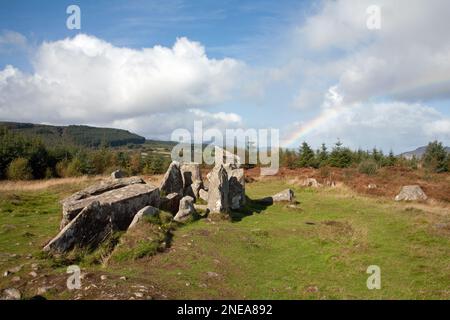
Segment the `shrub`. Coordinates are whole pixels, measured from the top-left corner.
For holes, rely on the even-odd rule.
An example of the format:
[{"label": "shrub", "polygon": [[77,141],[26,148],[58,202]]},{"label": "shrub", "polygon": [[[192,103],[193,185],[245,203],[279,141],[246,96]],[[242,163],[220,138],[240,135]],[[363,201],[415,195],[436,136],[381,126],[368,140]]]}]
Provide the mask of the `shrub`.
[{"label": "shrub", "polygon": [[27,159],[23,158],[15,158],[9,165],[7,171],[7,177],[12,180],[28,180],[33,178],[31,168]]},{"label": "shrub", "polygon": [[429,143],[426,149],[423,159],[424,164],[426,168],[434,172],[440,173],[441,172],[445,172],[449,170],[447,163],[447,158],[448,156],[446,151],[441,142],[436,141]]},{"label": "shrub", "polygon": [[366,160],[365,160],[359,164],[358,169],[359,172],[365,174],[369,175],[373,175],[376,174],[377,170],[377,164],[374,160],[370,159]]}]

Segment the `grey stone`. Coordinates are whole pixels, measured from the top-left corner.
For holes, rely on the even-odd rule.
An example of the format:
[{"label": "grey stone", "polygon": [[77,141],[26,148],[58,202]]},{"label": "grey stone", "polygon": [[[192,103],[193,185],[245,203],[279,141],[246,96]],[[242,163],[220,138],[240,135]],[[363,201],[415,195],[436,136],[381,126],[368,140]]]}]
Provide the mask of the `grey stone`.
[{"label": "grey stone", "polygon": [[223,166],[227,172],[229,184],[229,197],[228,201],[230,208],[234,210],[243,207],[245,204],[245,179],[244,170],[239,168],[235,168],[233,165],[227,164]]},{"label": "grey stone", "polygon": [[97,201],[99,197],[108,192],[126,187],[126,186],[138,184],[146,184],[140,177],[129,177],[131,178],[113,179],[107,179],[80,191],[61,201],[63,209],[63,217],[59,228],[62,229],[71,221],[88,205],[92,202]]},{"label": "grey stone", "polygon": [[99,195],[93,196],[91,198],[79,200],[79,206],[84,208],[80,213],[61,230],[59,234],[44,247],[44,251],[63,252],[70,250],[75,246],[84,247],[97,245],[115,231],[123,231],[127,229],[133,219],[135,214],[142,208],[149,205],[158,207],[160,199],[158,188],[147,184],[133,184],[122,188],[108,191]]},{"label": "grey stone", "polygon": [[160,189],[167,194],[174,193],[178,193],[182,194],[184,189],[183,182],[183,178],[181,172],[179,163],[175,161],[173,161],[170,165],[166,173],[165,174],[161,183]]},{"label": "grey stone", "polygon": [[200,165],[197,163],[183,163],[180,167],[181,172],[183,181],[183,184],[185,188],[192,184],[193,182],[198,181],[202,181],[202,178],[200,169]]},{"label": "grey stone", "polygon": [[229,210],[229,186],[228,175],[226,169],[221,165],[213,168],[213,169],[208,175],[209,184],[208,199],[208,208],[211,213],[227,213]]},{"label": "grey stone", "polygon": [[159,213],[159,209],[151,206],[147,206],[137,212],[133,219],[128,228],[129,229],[134,227],[141,221],[146,217],[148,217],[157,216]]},{"label": "grey stone", "polygon": [[272,196],[273,202],[292,202],[294,198],[294,192],[290,189],[286,189]]},{"label": "grey stone", "polygon": [[164,211],[171,212],[169,213],[175,214],[178,212],[179,206],[180,201],[182,197],[182,195],[178,193],[171,193],[166,196],[162,197],[160,201],[160,209]]},{"label": "grey stone", "polygon": [[123,171],[119,169],[120,170],[117,170],[111,173],[111,178],[116,179],[124,178],[126,175]]},{"label": "grey stone", "polygon": [[3,290],[0,300],[20,300],[21,298],[21,293],[18,289],[14,288],[8,288]]},{"label": "grey stone", "polygon": [[205,189],[200,189],[199,192],[199,198],[205,201],[206,203],[208,200],[208,191],[203,190]]},{"label": "grey stone", "polygon": [[306,187],[310,187],[317,188],[321,186],[321,184],[314,178],[308,178],[304,180],[301,185]]},{"label": "grey stone", "polygon": [[428,198],[424,192],[419,185],[411,185],[407,186],[403,186],[399,194],[395,197],[395,201],[424,201],[428,199]]},{"label": "grey stone", "polygon": [[184,196],[180,201],[179,209],[177,213],[174,218],[175,221],[180,222],[184,222],[186,221],[196,212],[194,206],[194,198],[193,198],[189,196]]}]

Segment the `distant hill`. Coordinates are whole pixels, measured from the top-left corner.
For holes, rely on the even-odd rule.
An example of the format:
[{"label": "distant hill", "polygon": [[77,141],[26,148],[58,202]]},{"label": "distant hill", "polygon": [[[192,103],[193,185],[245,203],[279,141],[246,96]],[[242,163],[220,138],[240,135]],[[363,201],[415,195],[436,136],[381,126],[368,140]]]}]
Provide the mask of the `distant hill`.
[{"label": "distant hill", "polygon": [[[424,147],[420,147],[412,151],[406,152],[399,155],[402,156],[407,159],[411,159],[414,156],[418,159],[422,158],[426,150],[427,146],[422,146]],[[448,152],[446,153],[450,153],[450,147],[446,147],[445,150]]]},{"label": "distant hill", "polygon": [[34,137],[39,137],[46,145],[51,146],[65,145],[76,146],[81,146],[94,148],[102,146],[117,147],[129,144],[136,144],[143,145],[147,140],[143,137],[125,130],[119,129],[93,127],[81,125],[57,126],[37,124],[28,123],[6,122],[0,122],[0,127],[6,127],[13,132],[21,134],[25,136]]}]

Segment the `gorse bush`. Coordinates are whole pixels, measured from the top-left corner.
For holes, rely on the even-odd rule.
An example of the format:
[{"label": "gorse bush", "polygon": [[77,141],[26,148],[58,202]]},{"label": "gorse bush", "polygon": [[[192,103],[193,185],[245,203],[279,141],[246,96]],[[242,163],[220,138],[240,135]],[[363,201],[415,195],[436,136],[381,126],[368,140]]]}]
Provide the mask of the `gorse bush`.
[{"label": "gorse bush", "polygon": [[8,179],[13,180],[28,180],[33,178],[32,171],[32,170],[27,159],[23,158],[20,157],[13,160],[9,165],[7,171],[7,175]]},{"label": "gorse bush", "polygon": [[377,162],[371,159],[367,159],[360,163],[358,167],[358,171],[361,173],[369,175],[373,175],[377,173]]}]

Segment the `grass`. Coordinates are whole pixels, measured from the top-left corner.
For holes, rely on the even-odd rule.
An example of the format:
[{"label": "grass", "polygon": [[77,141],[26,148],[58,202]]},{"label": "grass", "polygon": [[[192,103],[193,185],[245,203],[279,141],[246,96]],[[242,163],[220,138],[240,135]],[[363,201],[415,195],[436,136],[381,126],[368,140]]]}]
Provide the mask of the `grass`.
[{"label": "grass", "polygon": [[[299,202],[298,207],[289,207],[285,204],[277,204],[267,207],[251,202],[244,211],[233,214],[234,222],[201,219],[177,228],[167,243],[168,249],[161,253],[162,234],[155,230],[142,229],[124,243],[132,244],[130,250],[118,250],[115,254],[119,257],[106,266],[86,265],[85,270],[94,272],[98,269],[113,275],[124,275],[141,283],[156,285],[168,298],[209,299],[221,298],[266,299],[450,299],[450,230],[435,227],[450,222],[449,209],[429,208],[425,205],[398,204],[387,198],[363,197],[341,188],[325,188],[317,189],[293,187],[280,179],[270,179],[246,185],[250,199],[262,198],[289,187],[293,188]],[[60,216],[59,198],[79,189],[80,185],[56,185],[49,189],[24,192],[0,191],[0,253],[4,256],[0,262],[1,270],[20,264],[36,261],[45,265],[50,262],[38,258],[43,243],[57,232]],[[367,290],[367,267],[377,264],[381,269],[381,290]],[[0,284],[1,288],[11,285],[2,277]],[[62,273],[63,269],[49,269],[47,272]],[[65,292],[57,297],[71,298]],[[29,253],[34,254],[31,260],[24,257]],[[8,257],[12,253],[20,254],[15,258]]]}]

